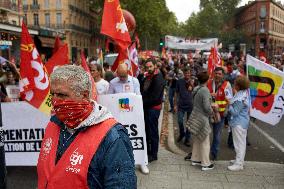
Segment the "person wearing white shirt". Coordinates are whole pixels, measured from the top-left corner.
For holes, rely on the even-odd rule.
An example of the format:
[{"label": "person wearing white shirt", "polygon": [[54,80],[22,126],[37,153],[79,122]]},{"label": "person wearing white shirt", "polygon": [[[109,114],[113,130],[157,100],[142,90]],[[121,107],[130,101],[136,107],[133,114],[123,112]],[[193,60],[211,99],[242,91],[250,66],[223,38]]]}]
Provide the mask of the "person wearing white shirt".
[{"label": "person wearing white shirt", "polygon": [[[128,75],[128,68],[127,64],[120,64],[117,69],[117,77],[116,77],[110,81],[110,85],[109,89],[108,94],[125,93],[134,93],[137,95],[141,95],[140,88],[140,84],[137,78]],[[140,165],[140,169],[142,173],[147,174],[149,174],[149,170],[147,166],[148,165]]]},{"label": "person wearing white shirt", "polygon": [[108,93],[109,85],[109,83],[101,77],[103,76],[102,67],[100,64],[90,64],[89,66],[91,74],[94,79],[97,93],[99,95],[104,95]]},{"label": "person wearing white shirt", "polygon": [[110,85],[109,87],[108,94],[125,93],[134,93],[138,95],[141,95],[140,89],[140,85],[138,79],[129,75],[128,74],[128,68],[126,64],[120,64],[117,69],[117,77],[116,77],[110,81]]}]

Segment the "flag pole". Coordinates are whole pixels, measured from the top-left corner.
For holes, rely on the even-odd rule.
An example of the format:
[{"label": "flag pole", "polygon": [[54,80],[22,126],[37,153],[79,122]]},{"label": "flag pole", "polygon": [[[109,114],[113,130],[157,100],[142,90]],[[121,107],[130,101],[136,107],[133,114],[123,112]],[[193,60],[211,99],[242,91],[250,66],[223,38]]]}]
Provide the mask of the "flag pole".
[{"label": "flag pole", "polygon": [[2,125],[2,118],[1,101],[0,104],[0,188],[2,189],[6,189],[6,177],[7,173],[6,168],[5,153],[4,144],[4,133]]}]

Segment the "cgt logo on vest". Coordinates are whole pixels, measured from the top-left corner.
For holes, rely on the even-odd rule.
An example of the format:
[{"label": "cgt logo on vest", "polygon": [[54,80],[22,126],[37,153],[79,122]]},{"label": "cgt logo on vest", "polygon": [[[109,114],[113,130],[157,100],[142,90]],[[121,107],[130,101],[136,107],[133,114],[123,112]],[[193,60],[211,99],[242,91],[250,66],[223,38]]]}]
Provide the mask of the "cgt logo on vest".
[{"label": "cgt logo on vest", "polygon": [[41,158],[42,160],[46,160],[46,159],[50,152],[52,147],[52,138],[47,138],[44,142],[43,146],[42,147],[42,154]]},{"label": "cgt logo on vest", "polygon": [[78,173],[80,172],[80,168],[76,167],[78,168],[75,167],[79,164],[80,165],[82,164],[83,156],[84,155],[81,155],[77,152],[78,148],[72,153],[72,155],[70,157],[70,162],[71,166],[70,164],[66,169],[66,172]]}]

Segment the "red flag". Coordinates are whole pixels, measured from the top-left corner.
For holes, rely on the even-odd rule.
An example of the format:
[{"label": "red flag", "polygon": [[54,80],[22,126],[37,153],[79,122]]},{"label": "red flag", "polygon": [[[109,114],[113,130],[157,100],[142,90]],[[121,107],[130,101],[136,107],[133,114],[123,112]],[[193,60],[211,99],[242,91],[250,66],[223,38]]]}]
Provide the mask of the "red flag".
[{"label": "red flag", "polygon": [[210,53],[208,60],[208,73],[210,77],[211,77],[214,70],[214,65],[213,60],[214,62],[213,53],[214,55],[214,50],[215,49],[211,48]]},{"label": "red flag", "polygon": [[115,61],[111,69],[115,72],[117,69],[118,65],[123,63],[127,64],[128,68],[128,74],[132,76],[136,76],[137,75],[138,67],[138,53],[136,48],[136,44],[134,43],[128,48],[130,49],[119,49],[119,53],[118,56]]},{"label": "red flag", "polygon": [[50,115],[51,107],[50,85],[48,75],[44,66],[41,61],[40,56],[29,33],[27,29],[23,22],[22,26],[21,41],[21,53],[20,58],[21,56],[20,73],[21,78],[20,85],[21,97],[33,106],[46,114]]},{"label": "red flag", "polygon": [[117,69],[118,65],[122,63],[126,63],[128,60],[129,62],[128,57],[128,49],[126,48],[127,49],[118,48],[118,56],[115,61],[111,68],[111,69],[114,73]]},{"label": "red flag", "polygon": [[53,72],[53,69],[57,66],[61,66],[67,64],[69,64],[68,49],[68,45],[66,44],[62,46],[61,46],[57,52],[51,57],[45,65],[47,71],[49,75]]},{"label": "red flag", "polygon": [[109,52],[109,48],[110,40],[108,37],[105,42],[105,52]]},{"label": "red flag", "polygon": [[264,51],[260,51],[259,54],[259,59],[264,62],[268,64],[270,64],[267,58],[266,59],[266,55]]},{"label": "red flag", "polygon": [[87,64],[83,50],[81,52],[81,64],[85,71],[88,73],[91,80],[92,86],[92,99],[95,100],[96,100],[97,97],[95,84],[94,79],[91,74],[90,70]]},{"label": "red flag", "polygon": [[222,67],[222,62],[220,54],[218,52],[216,47],[212,47],[210,53],[208,60],[208,72],[211,78],[213,74],[212,74],[216,67]]},{"label": "red flag", "polygon": [[59,49],[62,45],[59,37],[57,36],[56,35],[54,46],[52,53],[53,54],[55,54]]},{"label": "red flag", "polygon": [[131,41],[127,26],[122,11],[119,0],[105,0],[104,5],[104,10],[102,20],[101,33],[106,35],[114,39],[122,49],[125,49],[130,45]]}]

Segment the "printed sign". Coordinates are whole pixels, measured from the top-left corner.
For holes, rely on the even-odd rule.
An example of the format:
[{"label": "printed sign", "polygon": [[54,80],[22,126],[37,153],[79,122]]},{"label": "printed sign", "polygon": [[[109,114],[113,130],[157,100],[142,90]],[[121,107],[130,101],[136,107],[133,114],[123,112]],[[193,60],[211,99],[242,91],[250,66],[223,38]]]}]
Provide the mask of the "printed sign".
[{"label": "printed sign", "polygon": [[252,117],[254,117],[272,125],[276,125],[281,119],[284,113],[284,73],[281,71],[251,56],[247,55],[247,65],[248,75],[250,82],[251,109],[250,112]]},{"label": "printed sign", "polygon": [[[2,103],[3,131],[6,162],[7,166],[36,166],[38,157],[42,144],[41,143],[44,136],[45,128],[49,121],[50,117],[25,102],[12,102],[10,103]],[[146,139],[142,98],[140,95],[130,94],[122,94],[106,95],[98,96],[98,103],[99,103],[107,107],[115,118],[127,129],[133,147],[135,162],[137,164],[148,164]],[[48,152],[52,141],[43,144],[44,151]],[[75,158],[75,152],[71,159]],[[76,154],[81,158],[80,154]],[[73,159],[71,163],[74,163]]]},{"label": "printed sign", "polygon": [[148,164],[147,151],[146,138],[145,129],[144,114],[143,109],[142,96],[131,93],[121,93],[117,94],[105,95],[98,96],[98,103],[99,103],[107,107],[108,109],[116,119],[118,121],[125,126],[128,131],[129,136],[131,141],[134,152],[135,164],[141,165]]}]

